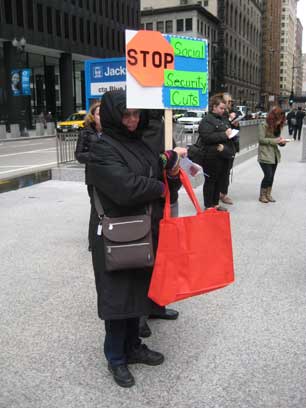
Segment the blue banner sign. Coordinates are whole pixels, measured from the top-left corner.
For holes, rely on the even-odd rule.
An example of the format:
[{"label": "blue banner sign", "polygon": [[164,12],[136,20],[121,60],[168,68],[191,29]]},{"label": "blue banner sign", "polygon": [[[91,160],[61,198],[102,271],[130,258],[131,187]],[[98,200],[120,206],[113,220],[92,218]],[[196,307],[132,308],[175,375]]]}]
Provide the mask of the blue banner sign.
[{"label": "blue banner sign", "polygon": [[86,109],[88,110],[91,104],[95,100],[99,100],[105,92],[113,90],[126,90],[126,58],[113,58],[109,59],[89,60],[85,61],[85,75],[86,97]]},{"label": "blue banner sign", "polygon": [[31,76],[31,69],[25,68],[27,69],[15,69],[11,70],[10,84],[11,88],[11,95],[14,96],[26,96],[31,95],[31,84],[30,80]]}]

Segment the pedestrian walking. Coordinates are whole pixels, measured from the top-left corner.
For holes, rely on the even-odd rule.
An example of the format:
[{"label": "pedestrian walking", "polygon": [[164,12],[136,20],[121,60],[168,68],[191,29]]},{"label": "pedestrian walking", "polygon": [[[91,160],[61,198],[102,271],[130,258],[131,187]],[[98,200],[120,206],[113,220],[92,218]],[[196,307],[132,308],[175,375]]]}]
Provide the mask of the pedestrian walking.
[{"label": "pedestrian walking", "polygon": [[[88,195],[89,195],[91,203],[93,204],[93,186],[88,183],[87,174],[88,169],[87,166],[90,161],[91,157],[90,147],[92,143],[97,142],[102,136],[102,131],[100,117],[100,102],[96,102],[91,106],[87,115],[85,118],[85,124],[84,129],[82,129],[79,135],[76,147],[75,153],[75,157],[77,161],[85,165],[85,182],[87,186]],[[94,227],[94,222],[93,205],[91,205],[88,234],[88,250],[91,251],[92,246],[91,242],[92,230]]]},{"label": "pedestrian walking", "polygon": [[292,136],[294,129],[295,124],[296,126],[296,120],[295,118],[296,112],[294,108],[290,108],[292,109],[288,112],[286,119],[287,119],[288,131],[289,135]]},{"label": "pedestrian walking", "polygon": [[[155,250],[157,245],[159,222],[163,214],[165,188],[162,173],[166,169],[170,190],[176,190],[180,185],[178,176],[179,168],[179,155],[171,150],[160,155],[142,141],[143,131],[151,125],[141,110],[126,109],[126,95],[124,91],[111,91],[104,94],[101,101],[101,125],[103,129],[103,138],[90,146],[91,160],[88,166],[88,183],[94,186],[106,216],[111,217],[124,217],[147,213],[147,208],[151,206],[152,233]],[[95,213],[95,232],[92,236],[92,256],[98,301],[98,315],[105,323],[104,353],[108,363],[108,368],[117,384],[123,387],[131,387],[136,383],[128,365],[138,363],[156,366],[163,363],[165,357],[159,352],[151,350],[139,339],[139,320],[141,316],[160,313],[164,310],[147,297],[151,277],[152,268],[117,270],[109,272],[106,267],[103,245],[105,239],[103,233],[98,235],[99,217]]]},{"label": "pedestrian walking", "polygon": [[266,123],[261,124],[259,128],[258,162],[264,174],[260,187],[260,193],[259,200],[263,203],[275,202],[276,201],[271,195],[274,178],[277,166],[281,158],[281,154],[278,146],[286,146],[286,139],[281,136],[281,131],[285,123],[285,114],[280,107],[274,107],[267,116]]},{"label": "pedestrian walking", "polygon": [[294,129],[294,133],[293,137],[295,141],[297,138],[299,142],[300,141],[302,128],[305,115],[305,112],[303,112],[301,107],[298,107],[298,109],[295,115],[296,123]]}]

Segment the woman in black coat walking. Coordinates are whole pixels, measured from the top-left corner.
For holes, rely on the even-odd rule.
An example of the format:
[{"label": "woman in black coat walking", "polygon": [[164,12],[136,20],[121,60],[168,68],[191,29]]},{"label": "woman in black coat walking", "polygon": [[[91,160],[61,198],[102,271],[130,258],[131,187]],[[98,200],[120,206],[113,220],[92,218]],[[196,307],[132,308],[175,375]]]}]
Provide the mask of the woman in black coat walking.
[{"label": "woman in black coat walking", "polygon": [[[87,186],[87,191],[92,203],[93,197],[93,187],[88,183],[87,176],[87,166],[91,159],[90,147],[92,143],[98,142],[102,136],[102,131],[100,117],[100,102],[95,102],[90,108],[88,113],[85,118],[85,124],[84,129],[82,129],[79,135],[75,152],[75,157],[77,161],[85,165],[85,182]],[[91,231],[94,227],[94,216],[91,204],[91,209],[89,222],[88,237],[88,250],[91,251]]]},{"label": "woman in black coat walking", "polygon": [[[160,157],[158,153],[145,144],[142,139],[143,133],[150,125],[143,117],[142,111],[126,108],[126,96],[124,91],[112,91],[104,94],[101,103],[101,124],[103,128],[103,136],[100,141],[91,146],[91,161],[88,166],[88,182],[95,187],[99,199],[107,216],[112,217],[126,216],[146,213],[147,207],[151,204],[152,232],[155,248],[157,247],[158,227],[163,211],[164,184],[162,180],[162,172],[165,167],[170,177],[169,182],[170,189],[176,189],[179,185],[177,176],[179,168],[179,156],[173,151],[168,151]],[[108,367],[118,385],[128,388],[136,383],[128,368],[128,364],[139,363],[151,365],[160,365],[165,358],[161,353],[150,350],[142,343],[139,337],[139,317],[153,313],[159,313],[163,310],[147,297],[152,272],[152,268],[107,272],[105,266],[105,261],[103,247],[103,233],[100,237],[95,232],[92,237],[92,256],[98,300],[98,316],[105,321],[105,330],[104,353],[108,363]],[[96,229],[99,221],[96,214]]]}]

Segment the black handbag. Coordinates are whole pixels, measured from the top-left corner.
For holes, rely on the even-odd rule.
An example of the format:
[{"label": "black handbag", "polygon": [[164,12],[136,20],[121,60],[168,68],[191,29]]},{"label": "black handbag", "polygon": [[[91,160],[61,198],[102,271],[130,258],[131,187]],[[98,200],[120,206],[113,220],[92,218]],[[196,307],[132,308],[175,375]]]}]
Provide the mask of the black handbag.
[{"label": "black handbag", "polygon": [[151,207],[148,214],[120,217],[114,217],[110,218],[105,215],[104,210],[98,196],[96,189],[94,187],[94,197],[95,207],[99,217],[100,221],[98,226],[97,235],[103,235],[103,240],[105,260],[105,267],[108,272],[119,270],[144,268],[153,266],[154,262],[154,256],[151,227]]},{"label": "black handbag", "polygon": [[188,150],[188,158],[193,162],[200,165],[201,166],[203,166],[203,156],[204,156],[202,148],[200,145],[198,139],[197,142],[189,147]]}]

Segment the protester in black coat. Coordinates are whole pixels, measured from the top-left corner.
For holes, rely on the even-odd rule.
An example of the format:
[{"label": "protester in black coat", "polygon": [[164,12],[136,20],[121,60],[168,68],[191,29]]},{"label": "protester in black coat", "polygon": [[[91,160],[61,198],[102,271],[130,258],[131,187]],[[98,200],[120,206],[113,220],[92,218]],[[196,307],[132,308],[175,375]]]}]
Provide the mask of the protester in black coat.
[{"label": "protester in black coat", "polygon": [[228,160],[234,157],[235,153],[235,149],[230,137],[232,131],[228,124],[224,122],[223,118],[225,107],[225,102],[221,94],[210,97],[210,111],[202,120],[199,127],[199,138],[198,140],[203,152],[203,168],[205,179],[203,190],[205,208],[211,208],[215,207],[219,210],[227,210],[223,207],[219,206],[219,199],[222,180],[225,178],[228,170]]},{"label": "protester in black coat", "polygon": [[[223,118],[227,126],[233,129],[238,130],[240,129],[239,121],[237,121],[238,117],[242,115],[237,111],[234,108],[232,96],[228,93],[224,93],[223,98],[225,101],[226,106]],[[233,201],[228,194],[228,190],[230,182],[230,174],[233,166],[234,160],[234,156],[228,159],[228,166],[223,178],[221,181],[220,190],[220,198],[223,203],[232,205]],[[240,149],[239,134],[232,138],[232,142],[235,148],[235,153],[238,153]]]},{"label": "protester in black coat", "polygon": [[[90,146],[94,143],[98,141],[102,137],[102,133],[100,117],[100,102],[95,102],[90,108],[88,113],[85,118],[85,124],[84,129],[82,129],[79,135],[75,152],[75,157],[77,161],[85,165],[85,182],[87,185],[88,194],[92,202],[93,198],[93,187],[88,183],[87,178],[87,166],[91,159]],[[88,237],[88,248],[91,252],[91,240],[92,230],[94,227],[94,215],[91,204],[91,209],[89,222]]]},{"label": "protester in black coat", "polygon": [[[126,96],[124,91],[112,91],[104,94],[101,103],[101,124],[103,128],[103,136],[100,141],[91,146],[91,161],[88,166],[88,182],[95,187],[99,198],[106,214],[110,217],[116,217],[140,214],[144,214],[147,210],[148,205],[152,204],[152,230],[155,247],[157,247],[158,231],[159,222],[162,216],[164,203],[163,195],[165,186],[161,175],[164,167],[173,178],[169,179],[170,188],[177,188],[176,178],[179,168],[179,159],[177,154],[173,151],[166,152],[161,159],[159,154],[151,149],[142,140],[143,131],[149,127],[150,123],[142,118],[140,110],[126,109]],[[152,268],[106,272],[103,248],[103,235],[94,234],[92,238],[93,245],[92,256],[98,300],[98,316],[105,321],[105,331],[104,352],[108,363],[108,367],[118,385],[128,388],[134,384],[134,379],[126,365],[137,362],[152,365],[162,364],[164,358],[162,354],[150,350],[142,344],[138,334],[140,316],[160,313],[162,309],[147,297],[152,272]],[[116,147],[107,141],[111,137],[116,143]],[[98,217],[96,217],[96,227],[98,227]]]}]

